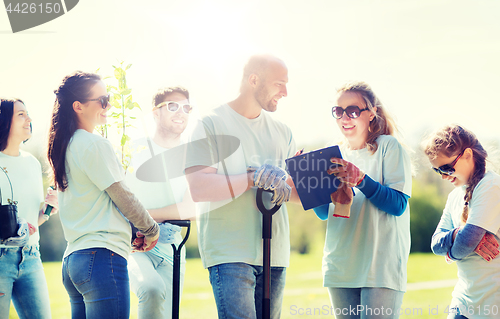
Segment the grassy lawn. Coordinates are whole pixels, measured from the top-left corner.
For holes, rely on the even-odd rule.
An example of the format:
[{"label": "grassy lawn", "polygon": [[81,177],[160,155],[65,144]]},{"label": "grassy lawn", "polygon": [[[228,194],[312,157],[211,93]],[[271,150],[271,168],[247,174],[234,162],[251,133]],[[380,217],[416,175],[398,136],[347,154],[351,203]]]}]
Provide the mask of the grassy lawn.
[{"label": "grassy lawn", "polygon": [[[287,271],[287,280],[281,318],[335,318],[329,311],[330,304],[327,289],[322,287],[321,260],[321,252],[314,252],[308,255],[292,254],[290,265]],[[186,275],[181,305],[181,318],[217,318],[216,308],[208,278],[208,271],[202,268],[201,259],[188,259],[187,264]],[[452,286],[438,289],[420,290],[409,290],[405,295],[402,308],[404,314],[399,318],[445,318],[444,309],[451,299]],[[408,283],[413,283],[438,280],[456,279],[456,264],[447,265],[442,257],[431,254],[411,254],[408,266]],[[49,290],[53,319],[70,318],[70,306],[68,297],[61,281],[61,262],[44,263]],[[131,293],[131,318],[137,318],[137,298]],[[10,318],[17,318],[14,308],[11,307]],[[298,315],[303,311],[305,315]],[[310,315],[305,314],[310,311]]]}]

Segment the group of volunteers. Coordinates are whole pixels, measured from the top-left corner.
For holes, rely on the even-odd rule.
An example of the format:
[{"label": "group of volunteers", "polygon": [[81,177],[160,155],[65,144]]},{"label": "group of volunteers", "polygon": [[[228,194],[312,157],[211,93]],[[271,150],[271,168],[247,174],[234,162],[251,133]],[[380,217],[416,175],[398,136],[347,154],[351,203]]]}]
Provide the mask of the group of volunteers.
[{"label": "group of volunteers", "polygon": [[[238,98],[212,110],[200,119],[191,119],[194,129],[188,134],[186,128],[193,110],[188,91],[180,86],[160,89],[153,98],[152,113],[155,123],[154,133],[133,142],[132,171],[125,173],[110,142],[93,131],[106,123],[110,97],[100,76],[78,71],[65,77],[54,92],[56,97],[49,131],[47,155],[51,169],[52,185],[44,199],[41,165],[36,158],[19,147],[31,137],[32,127],[26,104],[20,99],[2,99],[0,109],[0,185],[3,206],[8,202],[17,205],[18,235],[2,239],[0,245],[0,319],[8,318],[11,299],[20,318],[51,318],[49,295],[39,251],[39,226],[49,218],[45,207],[53,207],[51,214],[59,213],[67,245],[62,264],[62,282],[70,298],[72,318],[128,318],[130,314],[130,289],[139,297],[138,318],[170,318],[172,310],[172,244],[181,242],[180,228],[165,221],[197,218],[198,245],[203,265],[208,271],[219,318],[261,318],[264,280],[263,274],[262,216],[255,202],[257,188],[267,189],[272,203],[279,205],[289,202],[301,203],[293,182],[286,172],[285,160],[298,154],[292,131],[268,114],[276,110],[280,99],[287,96],[288,70],[283,61],[271,55],[253,55],[245,65]],[[327,173],[335,175],[341,185],[331,195],[331,203],[314,208],[316,215],[327,222],[323,261],[323,277],[336,318],[398,318],[407,283],[407,265],[410,248],[410,204],[412,181],[411,159],[401,141],[394,121],[368,84],[359,81],[347,83],[336,91],[336,104],[330,111],[345,140],[338,142],[343,158],[332,158]],[[486,169],[487,153],[473,133],[453,123],[429,135],[422,144],[433,170],[456,187],[449,196],[440,221],[430,242],[433,253],[444,256],[447,262],[457,262],[459,278],[452,295],[448,318],[497,318],[492,308],[500,306],[500,262],[498,244],[500,233],[500,176]],[[287,207],[283,205],[273,216],[271,249],[270,304],[271,318],[280,318],[290,251],[290,237]],[[180,172],[173,171],[167,161],[179,162]],[[132,243],[131,223],[139,230]],[[186,259],[182,256],[181,283],[184,277]],[[372,313],[346,310],[360,309],[378,309]],[[143,176],[156,176],[151,181]]]}]

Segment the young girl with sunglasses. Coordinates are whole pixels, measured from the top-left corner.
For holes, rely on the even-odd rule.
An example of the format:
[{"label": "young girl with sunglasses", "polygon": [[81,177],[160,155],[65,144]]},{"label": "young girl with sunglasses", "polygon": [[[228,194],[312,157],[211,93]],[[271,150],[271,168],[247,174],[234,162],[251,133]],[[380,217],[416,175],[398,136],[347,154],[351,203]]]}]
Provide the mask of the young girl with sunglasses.
[{"label": "young girl with sunglasses", "polygon": [[441,174],[443,180],[451,182],[456,188],[450,193],[440,221],[432,238],[431,248],[435,254],[446,256],[448,262],[457,261],[459,279],[453,292],[448,318],[498,318],[500,311],[500,261],[498,247],[498,242],[500,235],[500,176],[493,172],[485,170],[487,153],[473,133],[458,125],[449,125],[433,133],[424,144],[424,151],[435,171]]},{"label": "young girl with sunglasses", "polygon": [[343,159],[332,158],[331,162],[337,165],[326,172],[336,175],[342,186],[331,195],[333,203],[315,208],[316,213],[320,219],[328,219],[323,261],[324,286],[328,288],[331,301],[337,318],[398,318],[406,285],[406,267],[410,245],[409,208],[407,201],[411,194],[411,166],[410,159],[405,150],[394,136],[396,129],[394,123],[368,84],[361,82],[353,82],[345,85],[337,91],[337,105],[332,110],[333,116],[346,140],[340,146]]},{"label": "young girl with sunglasses", "polygon": [[63,283],[70,297],[73,318],[128,318],[130,311],[130,296],[127,260],[130,251],[131,231],[128,219],[145,235],[142,245],[135,247],[136,251],[146,251],[152,249],[158,240],[159,226],[149,215],[142,205],[123,183],[124,173],[111,144],[107,139],[92,133],[96,126],[106,124],[106,113],[110,106],[106,87],[97,74],[76,72],[65,77],[57,90],[49,136],[48,156],[59,193],[61,223],[68,243],[63,259]]},{"label": "young girl with sunglasses", "polygon": [[[1,99],[0,112],[0,185],[2,200],[2,205],[6,205],[9,199],[16,202],[18,218],[24,220],[19,224],[18,236],[13,237],[2,240],[0,246],[0,318],[8,318],[11,299],[20,318],[51,318],[48,290],[39,251],[39,233],[33,225],[41,225],[48,219],[48,215],[44,215],[42,171],[41,166],[37,159],[30,154],[20,149],[20,145],[31,137],[31,120],[24,102],[18,99]],[[47,195],[45,202],[54,207],[50,214],[57,213],[57,197],[52,189]],[[7,220],[0,220],[0,223],[7,223]]]}]

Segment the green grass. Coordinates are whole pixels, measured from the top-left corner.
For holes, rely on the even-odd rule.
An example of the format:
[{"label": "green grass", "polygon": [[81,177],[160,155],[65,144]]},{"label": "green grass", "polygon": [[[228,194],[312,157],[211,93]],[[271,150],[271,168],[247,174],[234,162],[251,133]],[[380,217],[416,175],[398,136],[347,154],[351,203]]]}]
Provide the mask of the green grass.
[{"label": "green grass", "polygon": [[[327,289],[322,287],[321,260],[321,252],[317,251],[307,255],[292,254],[289,268],[287,270],[287,280],[281,318],[335,318],[326,312],[330,305]],[[208,271],[202,268],[201,259],[187,259],[186,274],[181,306],[181,318],[217,318],[216,308],[208,278]],[[444,310],[451,299],[452,287],[438,289],[420,290],[409,290],[405,295],[402,308],[409,315],[403,315],[399,318],[428,318],[445,317]],[[408,282],[412,283],[456,278],[456,264],[449,265],[444,262],[444,258],[430,254],[411,254],[408,266]],[[57,262],[44,263],[45,272],[48,284],[53,319],[70,318],[70,308],[69,299],[61,281],[61,263]],[[137,318],[137,298],[131,293],[131,318]],[[298,315],[299,309],[313,313],[316,307],[316,315]],[[10,318],[17,318],[14,308],[11,307]],[[437,307],[439,316],[434,315]]]},{"label": "green grass", "polygon": [[418,282],[451,279],[457,279],[457,269],[456,262],[450,265],[446,263],[444,257],[425,253],[412,253],[408,263],[408,283],[413,283]]}]

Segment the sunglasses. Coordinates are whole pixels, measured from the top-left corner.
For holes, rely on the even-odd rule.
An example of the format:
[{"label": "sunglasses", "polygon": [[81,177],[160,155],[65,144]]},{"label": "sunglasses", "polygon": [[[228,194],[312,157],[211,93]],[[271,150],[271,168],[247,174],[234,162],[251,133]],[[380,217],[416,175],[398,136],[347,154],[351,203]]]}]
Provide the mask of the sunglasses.
[{"label": "sunglasses", "polygon": [[[166,101],[157,105],[156,107],[159,108],[166,106],[168,111],[173,112],[177,112],[181,106],[182,105],[178,102],[172,101]],[[187,104],[183,104],[182,107],[182,111],[186,114],[190,114],[193,109],[193,108],[191,105]]]},{"label": "sunglasses", "polygon": [[344,109],[342,107],[338,106],[334,106],[332,109],[332,114],[335,119],[340,119],[343,117],[344,111],[348,117],[352,119],[358,118],[364,110],[365,111],[370,109],[367,107],[361,110],[358,106],[352,105],[350,106],[349,106]]},{"label": "sunglasses", "polygon": [[110,96],[109,94],[105,96],[101,96],[95,99],[84,99],[84,101],[98,101],[100,102],[103,109],[105,109],[107,106],[110,100]]},{"label": "sunglasses", "polygon": [[438,168],[432,167],[433,170],[437,173],[441,175],[450,175],[454,173],[455,171],[454,167],[457,162],[464,153],[465,149],[456,157],[456,158],[452,163],[443,165]]}]

